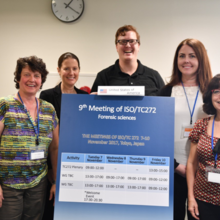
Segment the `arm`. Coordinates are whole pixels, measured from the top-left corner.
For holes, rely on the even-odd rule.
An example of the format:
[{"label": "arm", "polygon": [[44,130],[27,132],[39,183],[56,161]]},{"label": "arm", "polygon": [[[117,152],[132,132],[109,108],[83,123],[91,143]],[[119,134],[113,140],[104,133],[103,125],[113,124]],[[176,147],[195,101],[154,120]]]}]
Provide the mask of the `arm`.
[{"label": "arm", "polygon": [[[3,195],[3,191],[1,186],[1,182],[0,185],[0,209],[2,207],[2,203],[4,199]],[[4,123],[3,125],[2,121],[0,121],[0,138],[1,136],[1,135],[4,129]]]},{"label": "arm", "polygon": [[179,165],[179,164],[174,157],[174,169],[176,169]]},{"label": "arm", "polygon": [[[53,171],[53,180],[56,181],[56,177],[57,163],[58,152],[59,136],[59,125],[57,125],[53,132],[53,138],[51,143],[49,147],[50,157],[51,155],[51,160]],[[52,184],[52,188],[51,186],[49,201],[50,200],[54,197],[55,199],[56,184]]]},{"label": "arm", "polygon": [[183,177],[186,177],[186,166],[182,164],[178,164],[178,165],[175,169],[175,173],[176,173]]},{"label": "arm", "polygon": [[[52,167],[51,163],[50,154],[49,154],[47,159],[48,171],[47,177],[50,183],[54,182],[53,181],[53,176]],[[51,96],[50,94],[49,96],[47,91],[41,91],[39,98],[52,104],[53,104],[52,99],[51,101]]]},{"label": "arm", "polygon": [[[176,160],[175,158],[174,161],[174,165],[175,173],[176,173],[184,177],[186,177],[186,166],[182,164],[179,164]],[[159,92],[158,96],[170,97],[172,92],[172,88],[174,87],[170,86],[167,86],[167,85],[163,87]]]},{"label": "arm", "polygon": [[193,190],[194,186],[195,177],[198,165],[197,147],[197,143],[195,143],[191,142],[191,147],[189,156],[187,164],[187,176],[188,194],[188,209],[192,215],[195,219],[199,219],[198,215],[199,217],[198,205],[195,199]]},{"label": "arm", "polygon": [[183,177],[186,177],[186,166],[177,162],[175,158],[174,161],[174,172]]}]

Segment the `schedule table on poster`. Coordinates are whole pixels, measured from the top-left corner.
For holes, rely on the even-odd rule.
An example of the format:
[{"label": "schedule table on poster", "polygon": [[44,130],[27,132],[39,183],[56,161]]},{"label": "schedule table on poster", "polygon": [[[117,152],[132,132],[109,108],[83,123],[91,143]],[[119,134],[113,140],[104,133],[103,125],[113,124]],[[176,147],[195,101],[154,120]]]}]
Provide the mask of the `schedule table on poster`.
[{"label": "schedule table on poster", "polygon": [[163,206],[169,206],[169,187],[170,157],[127,155],[90,154],[68,153],[62,153],[61,169],[60,176],[60,186],[59,201],[95,203],[120,204],[129,205]]}]

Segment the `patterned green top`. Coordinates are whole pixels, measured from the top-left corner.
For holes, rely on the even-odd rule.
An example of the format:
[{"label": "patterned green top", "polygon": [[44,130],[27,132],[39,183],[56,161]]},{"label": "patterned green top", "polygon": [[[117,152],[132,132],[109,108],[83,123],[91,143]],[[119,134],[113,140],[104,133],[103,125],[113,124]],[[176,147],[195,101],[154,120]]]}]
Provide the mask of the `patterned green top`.
[{"label": "patterned green top", "polygon": [[58,123],[58,119],[53,106],[49,103],[40,99],[39,114],[39,150],[45,149],[45,155],[44,159],[30,160],[31,152],[36,146],[36,136],[34,128],[30,120],[32,120],[33,124],[37,127],[37,118],[34,122],[30,115],[30,119],[29,118],[23,104],[18,101],[14,96],[9,96],[0,99],[0,121],[2,121],[4,125],[4,129],[1,135],[0,148],[0,183],[6,186],[17,189],[27,189],[36,186],[47,173],[47,164],[48,148],[52,140],[52,133]]}]

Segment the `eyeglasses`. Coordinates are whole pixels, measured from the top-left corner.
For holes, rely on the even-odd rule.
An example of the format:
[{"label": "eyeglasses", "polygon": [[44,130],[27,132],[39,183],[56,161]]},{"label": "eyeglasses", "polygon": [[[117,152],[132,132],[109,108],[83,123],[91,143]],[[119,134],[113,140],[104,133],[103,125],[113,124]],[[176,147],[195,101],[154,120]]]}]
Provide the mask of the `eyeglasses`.
[{"label": "eyeglasses", "polygon": [[213,91],[212,89],[212,94],[215,96],[219,96],[220,94],[220,90],[218,89],[214,89]]},{"label": "eyeglasses", "polygon": [[137,39],[130,39],[128,40],[117,40],[117,44],[118,43],[121,45],[127,45],[128,42],[130,45],[134,45],[139,42]]}]

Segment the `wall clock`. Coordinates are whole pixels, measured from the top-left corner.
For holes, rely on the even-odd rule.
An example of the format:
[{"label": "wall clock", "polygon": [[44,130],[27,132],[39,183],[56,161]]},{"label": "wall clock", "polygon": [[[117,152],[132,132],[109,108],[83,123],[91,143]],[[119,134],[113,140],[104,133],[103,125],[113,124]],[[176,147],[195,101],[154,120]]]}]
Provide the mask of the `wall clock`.
[{"label": "wall clock", "polygon": [[82,0],[52,0],[52,10],[54,15],[60,20],[64,22],[71,22],[75,21],[80,18],[80,17],[83,13],[84,9],[84,1]]}]

